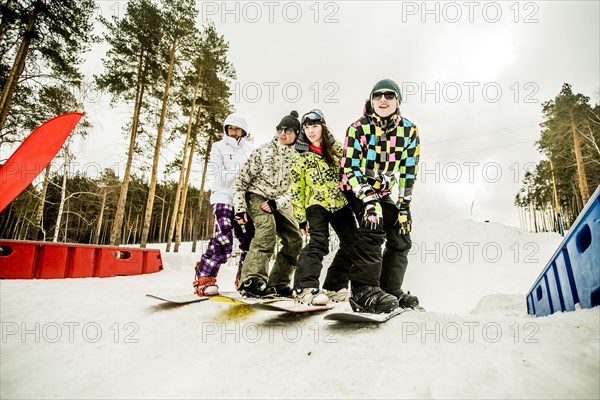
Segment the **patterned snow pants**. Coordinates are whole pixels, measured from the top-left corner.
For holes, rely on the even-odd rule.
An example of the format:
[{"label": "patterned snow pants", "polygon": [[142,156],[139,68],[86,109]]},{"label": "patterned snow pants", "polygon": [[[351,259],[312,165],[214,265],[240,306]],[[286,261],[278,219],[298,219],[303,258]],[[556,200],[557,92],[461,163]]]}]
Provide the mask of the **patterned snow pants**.
[{"label": "patterned snow pants", "polygon": [[215,218],[215,234],[210,240],[208,248],[201,258],[196,269],[196,276],[217,276],[221,265],[227,261],[233,250],[233,234],[239,239],[239,247],[241,254],[236,277],[237,282],[241,275],[242,266],[250,246],[254,233],[254,226],[251,220],[242,226],[237,223],[234,218],[234,209],[232,205],[219,203],[213,205],[213,209]]}]

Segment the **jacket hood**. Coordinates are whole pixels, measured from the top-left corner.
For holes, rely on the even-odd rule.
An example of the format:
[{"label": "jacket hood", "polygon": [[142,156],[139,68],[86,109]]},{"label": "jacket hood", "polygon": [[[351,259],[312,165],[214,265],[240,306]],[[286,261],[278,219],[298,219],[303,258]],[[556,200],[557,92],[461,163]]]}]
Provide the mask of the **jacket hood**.
[{"label": "jacket hood", "polygon": [[247,136],[249,133],[248,125],[244,117],[237,113],[233,113],[228,115],[225,120],[223,124],[223,132],[224,136],[228,136],[227,133],[227,126],[232,125],[237,126],[243,129],[243,133],[242,136]]}]

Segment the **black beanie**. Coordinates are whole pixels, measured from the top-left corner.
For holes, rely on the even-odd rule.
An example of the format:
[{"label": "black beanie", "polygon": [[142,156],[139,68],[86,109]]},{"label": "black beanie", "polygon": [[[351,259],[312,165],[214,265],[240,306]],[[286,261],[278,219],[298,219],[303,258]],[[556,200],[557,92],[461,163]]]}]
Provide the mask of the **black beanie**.
[{"label": "black beanie", "polygon": [[293,128],[295,131],[297,136],[299,134],[300,130],[300,122],[298,118],[299,116],[298,111],[292,110],[289,115],[284,116],[281,121],[277,126],[278,127],[286,127]]}]

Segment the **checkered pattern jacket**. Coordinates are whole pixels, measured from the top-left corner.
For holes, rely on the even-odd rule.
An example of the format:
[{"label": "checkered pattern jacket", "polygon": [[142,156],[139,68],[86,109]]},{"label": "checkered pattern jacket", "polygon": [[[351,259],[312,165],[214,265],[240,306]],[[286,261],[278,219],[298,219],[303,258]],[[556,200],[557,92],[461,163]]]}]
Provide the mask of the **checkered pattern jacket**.
[{"label": "checkered pattern jacket", "polygon": [[398,208],[404,202],[410,202],[418,167],[420,147],[417,127],[399,114],[395,114],[386,121],[374,113],[369,115],[365,115],[348,128],[343,147],[343,156],[341,160],[342,178],[340,186],[343,191],[352,190],[357,198],[364,201],[371,197],[384,196],[389,194],[395,185],[398,189]]},{"label": "checkered pattern jacket", "polygon": [[[291,178],[292,182],[291,187],[292,197],[291,199],[297,221],[301,223],[306,221],[306,209],[314,205],[320,205],[330,212],[334,212],[344,207],[347,203],[344,194],[340,191],[339,184],[340,171],[339,166],[339,157],[333,157],[336,163],[334,167],[328,165],[322,155],[309,151],[302,153],[297,153],[294,157],[291,172]],[[337,143],[333,146],[341,155],[341,145]]]}]

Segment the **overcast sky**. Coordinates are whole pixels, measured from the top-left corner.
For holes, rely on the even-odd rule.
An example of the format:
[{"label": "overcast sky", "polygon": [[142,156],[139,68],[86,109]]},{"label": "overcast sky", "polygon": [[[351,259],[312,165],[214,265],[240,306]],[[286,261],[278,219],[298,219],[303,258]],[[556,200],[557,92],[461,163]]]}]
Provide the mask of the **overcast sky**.
[{"label": "overcast sky", "polygon": [[[237,70],[237,79],[232,85],[232,103],[237,111],[246,117],[256,145],[270,140],[280,119],[293,109],[302,114],[315,107],[324,111],[328,125],[338,139],[343,140],[347,126],[361,115],[363,104],[375,82],[386,77],[395,80],[403,90],[402,114],[418,126],[421,140],[420,174],[413,196],[413,219],[489,220],[519,227],[518,211],[512,204],[525,171],[541,159],[533,144],[539,138],[542,102],[554,98],[566,81],[597,104],[600,85],[599,1],[462,2],[381,1],[281,2],[197,2],[199,25],[211,19],[230,44],[229,58]],[[78,164],[108,167],[124,162],[127,141],[119,131],[131,114],[131,106],[110,109],[106,95],[90,104],[88,112],[94,127],[91,136],[78,146]],[[104,47],[99,46],[86,57],[85,72],[91,74],[101,72]],[[124,11],[126,2],[98,1],[99,11],[105,16]],[[180,148],[166,146],[163,159],[172,160]]]}]

